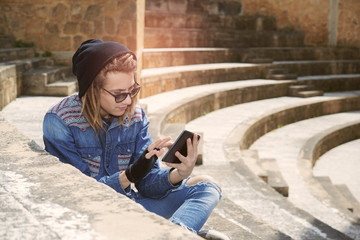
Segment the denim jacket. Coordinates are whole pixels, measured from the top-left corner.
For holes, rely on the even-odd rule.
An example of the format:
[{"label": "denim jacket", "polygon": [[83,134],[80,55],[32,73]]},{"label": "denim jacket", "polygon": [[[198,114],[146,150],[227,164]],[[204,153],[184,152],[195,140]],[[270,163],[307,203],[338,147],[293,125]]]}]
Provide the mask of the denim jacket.
[{"label": "denim jacket", "polygon": [[[134,163],[142,153],[151,143],[151,138],[148,130],[149,122],[143,109],[137,105],[134,114],[130,120],[126,119],[121,125],[115,117],[110,126],[103,121],[104,126],[107,131],[100,130],[100,136],[90,126],[85,117],[81,112],[82,104],[77,94],[65,98],[60,102],[51,108],[45,115],[43,125],[43,138],[46,151],[55,156],[65,163],[71,164],[85,174],[94,178],[98,181],[106,184],[118,192],[126,195],[130,197],[135,197],[135,192],[130,187],[123,189],[120,183],[119,174],[126,169],[128,165]],[[142,196],[152,198],[159,198],[163,196],[171,189],[175,187],[170,183],[168,175],[170,169],[160,169],[157,161],[151,171],[140,181],[135,185],[138,191]]]}]

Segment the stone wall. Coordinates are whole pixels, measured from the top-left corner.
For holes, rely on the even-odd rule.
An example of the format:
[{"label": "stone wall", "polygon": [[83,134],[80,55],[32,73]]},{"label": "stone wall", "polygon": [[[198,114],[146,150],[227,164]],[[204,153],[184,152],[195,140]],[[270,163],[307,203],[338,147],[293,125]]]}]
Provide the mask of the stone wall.
[{"label": "stone wall", "polygon": [[351,45],[360,46],[360,1],[356,0],[343,0],[339,2],[339,17],[338,21],[339,23],[337,29],[337,45]]},{"label": "stone wall", "polygon": [[[318,46],[323,45],[352,46],[360,46],[360,1],[356,0],[303,0],[299,1],[289,0],[236,0],[243,4],[242,14],[248,14],[246,15],[257,14],[270,15],[275,17],[279,28],[294,28],[305,32],[305,44]],[[329,37],[331,34],[335,34],[335,39],[333,43]]]},{"label": "stone wall", "polygon": [[[81,42],[89,38],[101,38],[105,40],[112,40],[122,42],[133,50],[142,49],[144,21],[144,12],[145,0],[110,0],[102,1],[96,0],[82,1],[60,0],[56,1],[44,0],[0,0],[0,36],[12,35],[18,40],[35,43],[38,50],[61,51],[74,51]],[[259,14],[273,16],[277,19],[278,28],[302,30],[306,33],[305,44],[314,46],[325,45],[352,46],[360,46],[360,1],[356,0],[304,0],[300,1],[288,0],[209,0],[199,4],[206,4],[213,11],[218,6],[227,6],[220,2],[241,2],[241,15],[248,15]],[[190,4],[190,0],[157,0],[156,5],[166,6],[162,2],[169,2],[169,7],[174,6],[179,12]]]},{"label": "stone wall", "polygon": [[47,50],[52,51],[75,51],[81,42],[90,38],[100,38],[104,40],[108,40],[122,42],[134,51],[138,49],[137,36],[138,23],[137,18],[142,16],[138,13],[145,12],[137,7],[145,0],[108,0],[104,1],[94,0],[83,1],[61,0],[56,1],[46,0],[2,0],[0,3],[1,20],[0,27],[0,36],[13,35],[16,40],[21,40],[24,42],[34,42],[37,50],[43,51]]}]

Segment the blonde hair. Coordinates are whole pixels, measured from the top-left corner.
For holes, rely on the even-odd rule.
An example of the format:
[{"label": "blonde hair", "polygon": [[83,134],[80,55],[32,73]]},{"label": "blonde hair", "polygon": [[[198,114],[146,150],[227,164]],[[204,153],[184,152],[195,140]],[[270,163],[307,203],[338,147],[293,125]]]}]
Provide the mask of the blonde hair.
[{"label": "blonde hair", "polygon": [[[103,85],[104,80],[109,72],[115,72],[134,73],[135,79],[136,82],[136,75],[137,63],[136,59],[132,53],[126,53],[115,58],[103,68],[95,78],[88,89],[85,93],[82,98],[82,112],[84,113],[85,117],[90,125],[99,136],[100,129],[105,131],[100,113],[101,106],[100,105],[100,91]],[[134,113],[134,110],[137,103],[137,97],[132,98],[132,104],[129,106],[124,114],[118,118],[120,126],[128,115],[128,120],[130,120]]]}]

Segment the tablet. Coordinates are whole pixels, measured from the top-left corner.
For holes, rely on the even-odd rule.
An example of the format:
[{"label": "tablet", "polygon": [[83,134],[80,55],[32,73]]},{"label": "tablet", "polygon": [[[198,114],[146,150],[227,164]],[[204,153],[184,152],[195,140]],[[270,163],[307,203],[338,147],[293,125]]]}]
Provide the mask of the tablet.
[{"label": "tablet", "polygon": [[[192,141],[194,133],[186,130],[184,130],[179,136],[169,150],[165,155],[162,160],[163,162],[176,163],[181,163],[181,162],[175,155],[176,151],[179,151],[183,156],[187,156],[187,146],[186,141],[189,137]],[[198,135],[198,140],[200,140],[200,135]]]}]

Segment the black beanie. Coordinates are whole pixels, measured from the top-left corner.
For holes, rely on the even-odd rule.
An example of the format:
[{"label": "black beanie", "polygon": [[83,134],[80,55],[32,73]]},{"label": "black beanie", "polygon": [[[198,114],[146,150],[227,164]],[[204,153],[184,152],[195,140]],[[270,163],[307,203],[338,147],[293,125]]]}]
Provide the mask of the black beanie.
[{"label": "black beanie", "polygon": [[119,43],[115,42],[104,42],[98,39],[89,39],[81,44],[75,53],[72,59],[73,67],[73,74],[77,77],[79,89],[79,97],[81,98],[87,90],[97,75],[101,70],[105,66],[116,57],[126,53],[132,53],[136,60],[136,55],[125,46]]}]

